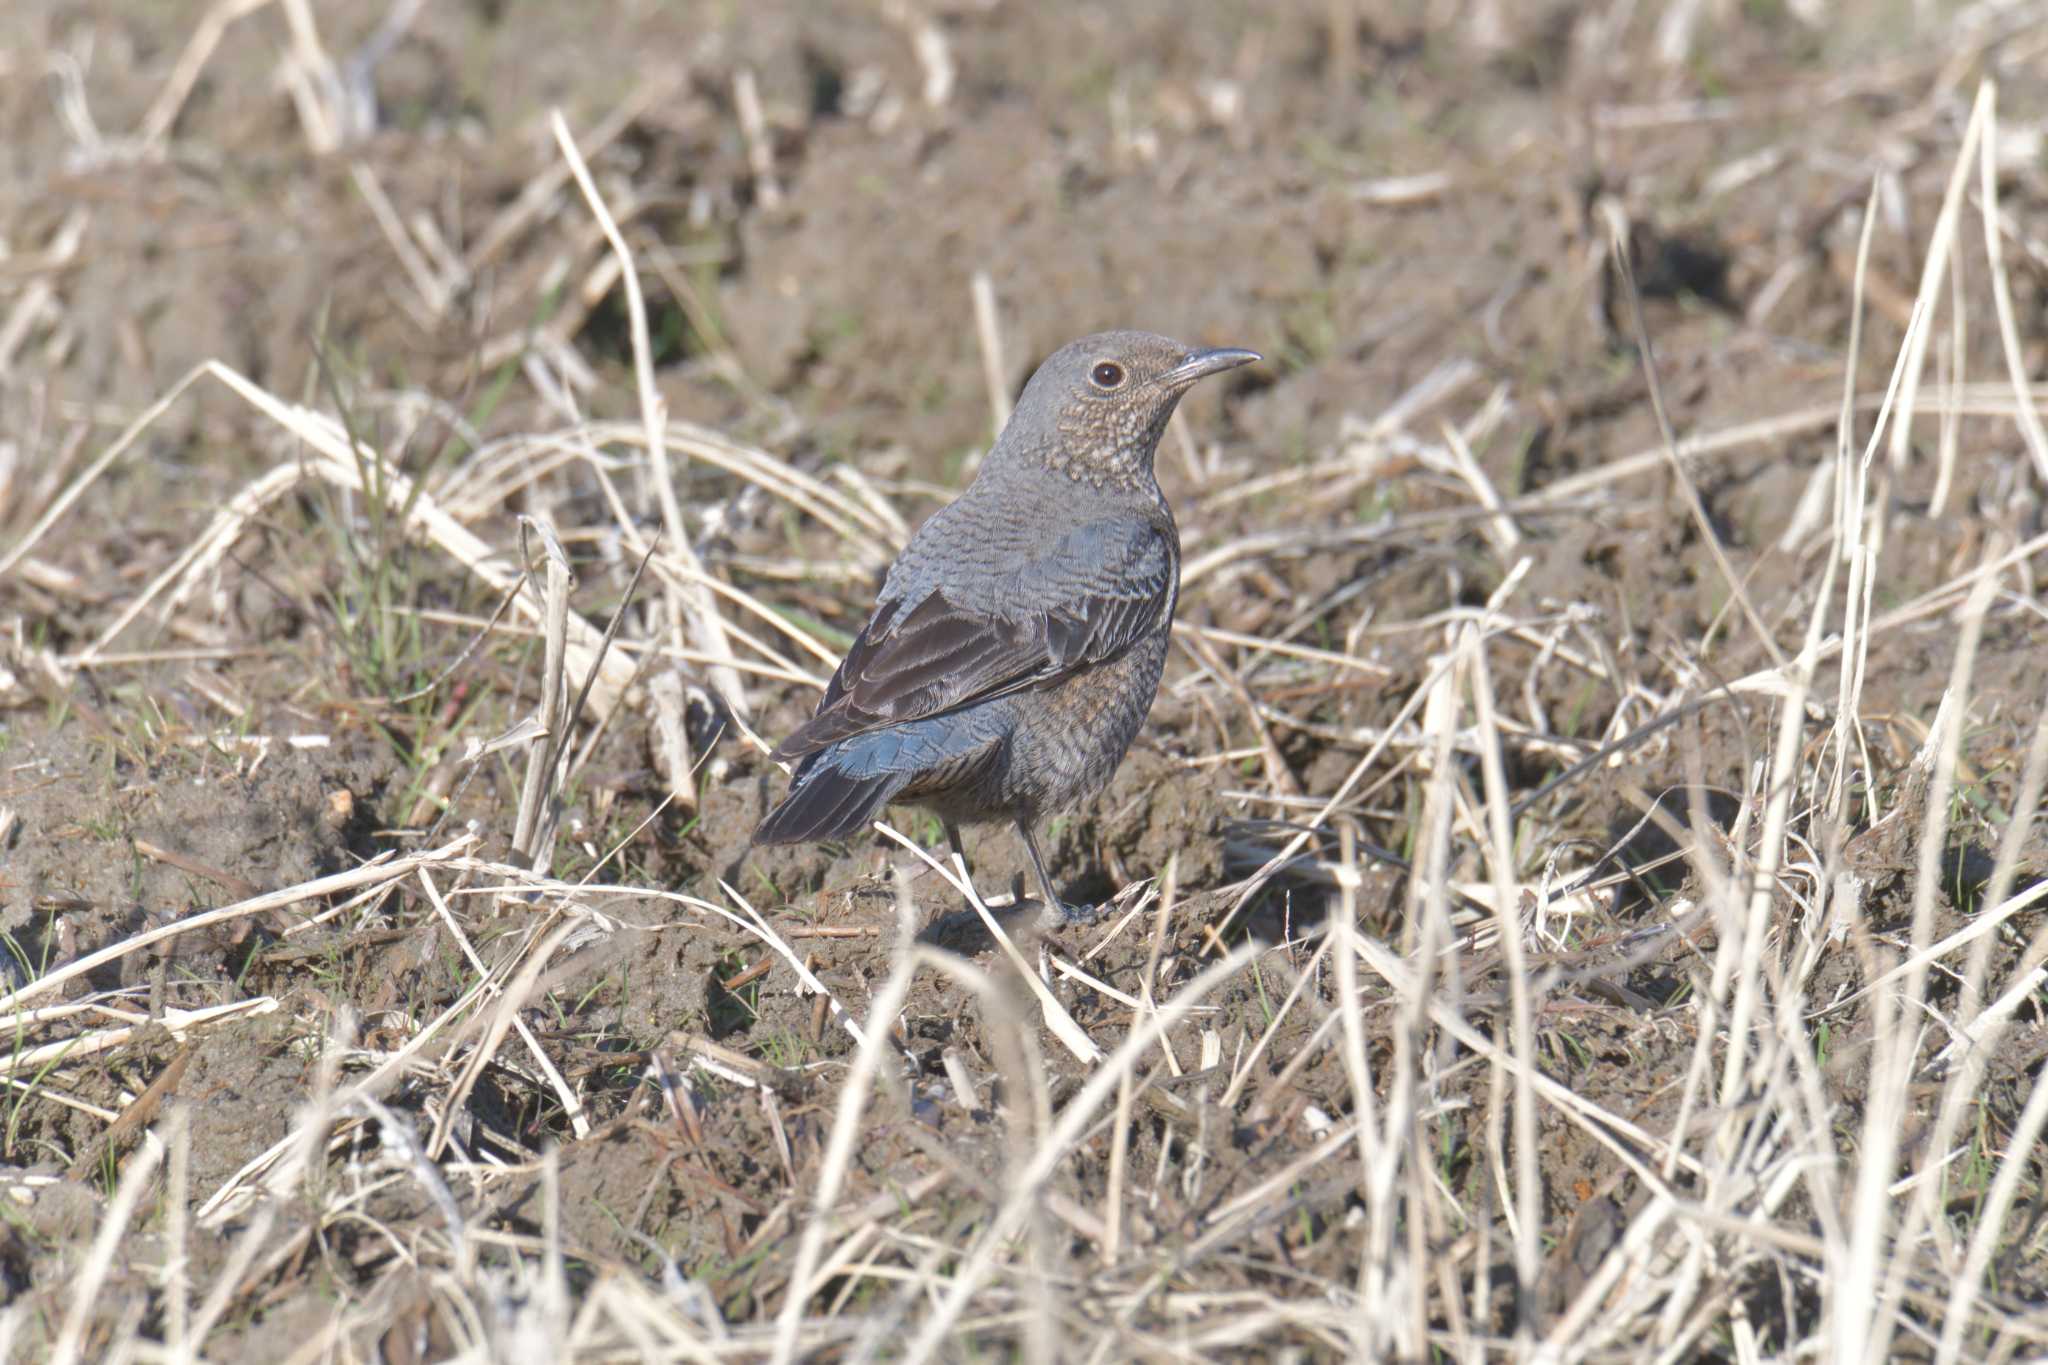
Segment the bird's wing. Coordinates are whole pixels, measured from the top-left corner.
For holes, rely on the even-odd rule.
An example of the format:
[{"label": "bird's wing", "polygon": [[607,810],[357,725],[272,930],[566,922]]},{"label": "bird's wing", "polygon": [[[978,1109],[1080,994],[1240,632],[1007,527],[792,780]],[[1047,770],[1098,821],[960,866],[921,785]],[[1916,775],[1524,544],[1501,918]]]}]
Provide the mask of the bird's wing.
[{"label": "bird's wing", "polygon": [[897,598],[882,602],[842,660],[814,717],[781,743],[771,756],[780,761],[798,758],[874,728],[920,719],[1056,679],[1083,667],[1115,657],[1170,617],[1178,585],[1178,557],[1167,528],[1134,519],[1091,523],[1068,534],[1044,556],[1020,567],[984,605],[967,606],[942,586],[919,599]]}]

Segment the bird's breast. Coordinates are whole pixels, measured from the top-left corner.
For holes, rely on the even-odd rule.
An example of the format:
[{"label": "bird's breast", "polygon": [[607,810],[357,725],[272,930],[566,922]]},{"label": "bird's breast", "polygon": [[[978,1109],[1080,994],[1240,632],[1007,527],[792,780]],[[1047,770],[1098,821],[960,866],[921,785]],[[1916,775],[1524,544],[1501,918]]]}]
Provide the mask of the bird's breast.
[{"label": "bird's breast", "polygon": [[1020,806],[1041,814],[1064,808],[1106,787],[1144,722],[1157,693],[1167,651],[1170,623],[1163,620],[1159,628],[1117,657],[1052,684],[1014,697],[1016,721],[1011,742],[1010,779]]}]

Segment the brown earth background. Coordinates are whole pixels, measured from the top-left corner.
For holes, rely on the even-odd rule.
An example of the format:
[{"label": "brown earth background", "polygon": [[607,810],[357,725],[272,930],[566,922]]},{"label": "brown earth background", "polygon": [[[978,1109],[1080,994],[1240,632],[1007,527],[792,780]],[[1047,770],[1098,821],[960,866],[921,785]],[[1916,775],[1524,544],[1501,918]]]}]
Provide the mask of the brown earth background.
[{"label": "brown earth background", "polygon": [[[2048,12],[2020,3],[876,0],[872,3],[10,3],[0,18],[0,902],[13,1037],[0,1138],[0,1347],[17,1359],[1524,1358],[1548,1340],[1560,1359],[2027,1359],[2048,1348],[2048,1230],[2034,1092],[2045,1054],[2037,778],[2044,656],[2042,390],[2048,359]],[[1005,952],[942,879],[890,839],[748,852],[747,837],[785,781],[761,749],[806,717],[902,535],[963,482],[1034,363],[1070,337],[1121,325],[1265,354],[1187,400],[1158,462],[1187,543],[1179,641],[1147,730],[1108,794],[1048,831],[1068,894],[1128,911]],[[538,596],[551,532],[592,636],[618,620],[608,674],[559,736],[539,840],[515,840],[532,736],[471,756],[546,705]],[[1920,296],[1932,325],[1912,415],[1866,446]],[[636,297],[556,137],[557,110],[635,263]],[[1617,243],[1625,242],[1678,451],[1661,440]],[[1022,871],[1008,833],[968,840],[984,892]],[[1179,994],[1199,988],[1159,1041],[1116,1052]],[[652,412],[676,495],[648,459]]]}]

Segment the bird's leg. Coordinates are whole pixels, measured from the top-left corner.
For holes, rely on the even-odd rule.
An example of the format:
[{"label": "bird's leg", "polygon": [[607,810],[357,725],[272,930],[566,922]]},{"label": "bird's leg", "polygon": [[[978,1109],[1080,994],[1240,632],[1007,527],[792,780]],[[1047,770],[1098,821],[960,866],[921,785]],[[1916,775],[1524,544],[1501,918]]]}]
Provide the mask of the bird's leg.
[{"label": "bird's leg", "polygon": [[970,902],[977,902],[980,898],[969,870],[958,826],[949,820],[942,820],[942,824],[957,870],[966,889]]},{"label": "bird's leg", "polygon": [[1059,897],[1049,876],[1030,821],[1021,818],[1016,821],[1016,827],[1025,846],[1044,900],[1042,919],[1048,925],[1085,925],[1093,922],[1101,913],[1101,907],[1079,907],[1066,904]]}]

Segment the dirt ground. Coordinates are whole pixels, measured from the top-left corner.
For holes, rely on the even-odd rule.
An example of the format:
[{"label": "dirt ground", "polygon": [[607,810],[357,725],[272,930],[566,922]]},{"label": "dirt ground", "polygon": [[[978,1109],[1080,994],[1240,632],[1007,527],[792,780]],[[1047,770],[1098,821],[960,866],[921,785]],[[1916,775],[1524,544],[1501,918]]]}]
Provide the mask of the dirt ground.
[{"label": "dirt ground", "polygon": [[[486,1359],[533,1324],[623,1320],[622,1293],[717,1357],[766,1358],[800,1270],[804,1356],[898,1355],[988,1228],[1052,1122],[1097,1077],[956,893],[891,841],[748,850],[785,778],[722,715],[708,666],[655,580],[628,596],[640,541],[665,525],[642,445],[630,299],[549,126],[559,108],[639,263],[654,380],[669,419],[768,455],[846,502],[807,504],[691,448],[675,460],[687,537],[739,630],[748,726],[771,742],[798,724],[869,602],[890,541],[957,489],[991,436],[988,354],[971,283],[986,273],[1004,394],[1065,339],[1121,325],[1266,355],[1190,396],[1158,462],[1186,541],[1183,630],[1149,726],[1107,795],[1047,831],[1068,896],[1138,908],[1022,948],[1076,1025],[1106,1053],[1234,946],[1253,954],[1134,1068],[1047,1178],[1022,1252],[943,1339],[947,1358],[1355,1354],[1380,1208],[1344,1131],[1364,1114],[1344,1029],[1375,1076],[1427,1076],[1407,1159],[1457,1214],[1403,1204],[1419,1341],[1509,1355],[1556,1328],[1658,1189],[1631,1130],[1700,1147],[1729,1114],[1688,1070],[1724,1058],[1715,874],[1756,850],[1782,718],[1782,672],[1816,617],[1841,632],[1847,577],[1825,581],[1844,376],[1857,392],[1850,460],[1872,432],[1980,80],[1999,88],[1994,163],[2018,370],[2048,371],[2048,16],[2025,4],[1076,3],[223,5],[14,2],[0,21],[0,878],[14,988],[109,952],[49,989],[18,992],[0,1161],[0,1347],[88,1360],[192,1337],[209,1359]],[[2021,771],[2041,717],[2043,479],[2014,408],[1973,163],[1917,419],[1868,464],[1870,634],[1849,714],[1834,646],[1816,660],[1769,942],[1806,965],[1800,1015],[1837,1170],[1853,1186],[1889,1019],[1862,990],[1905,950],[1969,928],[1995,886],[2029,888],[2048,863]],[[284,403],[334,415],[510,567],[524,516],[556,527],[576,575],[573,608],[642,666],[624,703],[575,725],[548,888],[508,893],[522,751],[464,756],[534,712],[544,657],[529,628],[481,632],[503,595],[390,505],[311,474],[248,508],[195,569],[181,559],[258,480],[316,461],[306,440],[199,366],[213,360]],[[1934,1358],[1948,1265],[2008,1166],[2021,1182],[1964,1358],[2039,1351],[2048,1290],[2038,1133],[2023,1117],[2048,1050],[2037,983],[1980,1076],[1925,1260],[1900,1250],[1895,1349]],[[1713,1254],[1661,1343],[1673,1359],[1769,1358],[1838,1335],[1821,1247],[1854,1215],[1798,1188],[1713,1214],[1791,1230]],[[1539,1281],[1521,1282],[1504,1073],[1473,1040],[1509,1038],[1513,964],[1483,904],[1495,871],[1520,890],[1534,1064],[1604,1119],[1535,1108]],[[1451,912],[1434,986],[1477,1032],[1410,1032],[1408,995],[1368,977],[1340,1008],[1331,914],[1397,956],[1417,949],[1425,902]],[[831,1151],[862,1022],[904,951],[895,873],[907,873],[918,938],[979,970],[918,969],[849,1154]],[[1481,719],[1463,712],[1440,748],[1421,701],[1476,628],[1499,729],[1513,866],[1491,866]],[[1952,678],[1970,572],[2018,547],[1983,615],[1936,847],[1922,841],[1930,779],[1913,767]],[[1918,1003],[1949,1017],[2038,965],[2042,913],[2025,907],[1934,968]],[[646,694],[664,672],[682,680],[696,804],[674,802]],[[1683,472],[1665,455],[1610,228],[1626,235]],[[180,928],[208,912],[367,868],[414,868]],[[985,892],[1022,876],[1009,834],[968,837]],[[1441,792],[1455,792],[1443,877],[1412,882]],[[1540,893],[1597,880],[1569,920],[1526,925]],[[1899,1138],[1899,1175],[1922,1171],[1931,1107]],[[1805,915],[1847,878],[1862,890],[1853,921]],[[1683,1162],[1660,1174],[1707,1204],[1709,1181]],[[829,1226],[838,1260],[804,1260],[806,1229]],[[1630,1344],[1582,1335],[1582,1355],[1633,1360]],[[105,1228],[92,1305],[71,1306]],[[568,1300],[534,1287],[545,1250]],[[1302,830],[1308,856],[1261,870]]]}]

